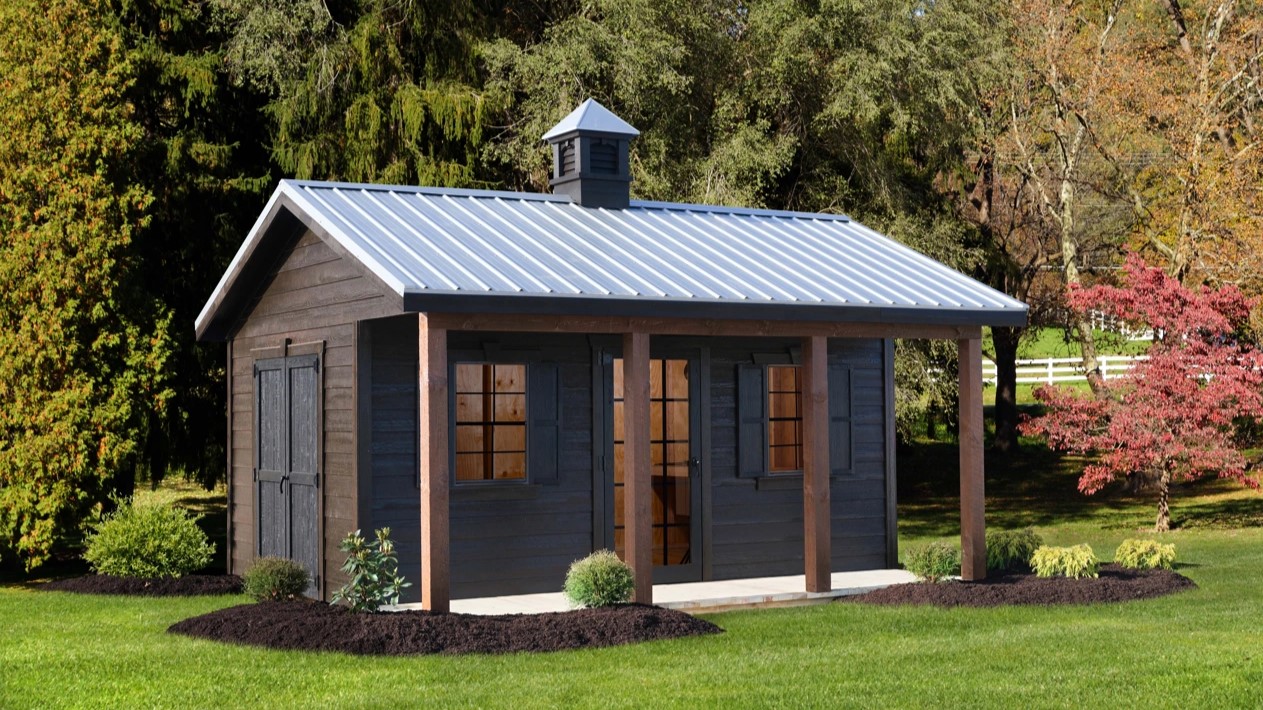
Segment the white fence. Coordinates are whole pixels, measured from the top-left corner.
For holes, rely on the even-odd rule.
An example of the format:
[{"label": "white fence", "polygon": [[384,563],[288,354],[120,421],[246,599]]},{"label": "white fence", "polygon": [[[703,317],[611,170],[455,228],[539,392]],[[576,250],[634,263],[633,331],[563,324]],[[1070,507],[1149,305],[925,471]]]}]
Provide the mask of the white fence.
[{"label": "white fence", "polygon": [[[1081,358],[1048,358],[1037,360],[1017,360],[1017,383],[1040,383],[1049,384],[1086,381]],[[1131,368],[1136,361],[1146,359],[1146,356],[1099,356],[1098,360],[1103,378],[1110,379],[1120,377]],[[996,382],[996,368],[993,361],[983,360],[983,380],[990,385]]]},{"label": "white fence", "polygon": [[1088,317],[1094,329],[1110,331],[1122,334],[1129,341],[1151,341],[1154,337],[1154,330],[1146,328],[1141,330],[1133,329],[1113,315],[1108,315],[1100,311],[1093,310],[1088,312]]}]

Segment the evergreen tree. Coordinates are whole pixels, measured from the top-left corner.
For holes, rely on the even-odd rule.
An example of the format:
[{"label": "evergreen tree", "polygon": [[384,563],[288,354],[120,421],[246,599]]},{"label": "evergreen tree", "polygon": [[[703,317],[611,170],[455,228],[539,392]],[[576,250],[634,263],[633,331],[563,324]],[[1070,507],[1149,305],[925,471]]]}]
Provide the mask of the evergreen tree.
[{"label": "evergreen tree", "polygon": [[88,0],[13,0],[0,4],[0,243],[0,390],[0,555],[23,557],[30,568],[45,559],[55,540],[135,468],[151,421],[146,413],[167,408],[171,397],[170,309],[134,288],[135,234],[147,226],[152,194],[127,180],[125,169],[143,135],[127,96],[136,81],[136,66],[127,55],[122,31],[103,2]]},{"label": "evergreen tree", "polygon": [[284,175],[292,177],[428,185],[466,185],[475,183],[478,160],[489,110],[483,94],[472,87],[476,64],[471,39],[484,24],[469,2],[398,2],[394,0],[349,0],[325,3],[320,0],[216,0],[217,7],[233,28],[227,58],[241,81],[271,93],[267,111],[272,121],[272,156]]}]

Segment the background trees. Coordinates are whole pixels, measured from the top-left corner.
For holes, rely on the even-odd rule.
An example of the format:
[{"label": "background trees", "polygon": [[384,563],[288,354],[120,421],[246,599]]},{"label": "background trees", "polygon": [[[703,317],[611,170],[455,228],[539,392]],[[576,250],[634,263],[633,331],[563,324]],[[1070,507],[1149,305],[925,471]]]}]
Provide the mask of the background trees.
[{"label": "background trees", "polygon": [[[223,349],[193,343],[193,318],[279,176],[545,190],[548,158],[537,138],[581,100],[595,96],[643,131],[633,148],[633,191],[643,198],[847,213],[1033,305],[1036,323],[1064,313],[1064,284],[1108,278],[1126,248],[1140,251],[1184,283],[1238,284],[1249,295],[1263,290],[1260,128],[1263,123],[1263,14],[1255,0],[1019,0],[752,1],[575,0],[260,0],[92,0],[83,3],[14,1],[0,11],[0,273],[7,284],[0,303],[0,559],[40,560],[53,540],[106,495],[177,470],[208,483],[223,479]],[[899,431],[910,437],[954,401],[953,350],[910,341],[898,346]],[[1005,450],[1017,444],[1013,365],[1022,329],[996,329],[996,447]],[[1090,359],[1092,330],[1077,328]]]},{"label": "background trees", "polygon": [[143,460],[145,440],[152,432],[153,414],[164,412],[172,396],[170,307],[136,285],[140,261],[135,236],[148,225],[152,193],[131,180],[126,169],[144,136],[127,95],[136,83],[136,63],[127,53],[121,25],[101,20],[103,5],[91,2],[13,2],[0,5],[5,40],[0,46],[0,282],[0,467],[0,555],[21,554],[30,566],[44,560],[56,538]]}]

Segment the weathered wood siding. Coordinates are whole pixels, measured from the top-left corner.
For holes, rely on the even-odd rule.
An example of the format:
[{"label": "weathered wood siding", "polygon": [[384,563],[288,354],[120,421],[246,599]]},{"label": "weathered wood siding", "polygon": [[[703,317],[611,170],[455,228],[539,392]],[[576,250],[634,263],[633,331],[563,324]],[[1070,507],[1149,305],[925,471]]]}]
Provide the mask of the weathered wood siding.
[{"label": "weathered wood siding", "polygon": [[[583,337],[509,337],[454,333],[449,336],[449,362],[497,362],[556,367],[559,376],[561,427],[555,476],[543,484],[539,470],[532,471],[528,483],[453,484],[451,491],[451,581],[453,598],[558,590],[570,563],[592,551],[592,427],[590,349]],[[373,528],[389,526],[398,549],[401,574],[414,581],[420,578],[419,507],[416,418],[416,321],[410,317],[365,324],[371,340],[365,346],[371,407],[361,414],[370,441],[371,499],[365,510]],[[406,588],[403,601],[417,601],[418,589]],[[527,398],[537,400],[546,394],[528,390]],[[528,411],[537,412],[536,404],[528,401]]]},{"label": "weathered wood siding", "polygon": [[[753,347],[728,340],[717,341],[711,348],[710,409],[710,540],[705,544],[710,579],[803,574],[803,503],[801,475],[781,478],[744,478],[738,476],[737,365],[751,362],[754,353],[786,352],[798,343],[761,343]],[[832,539],[832,571],[884,568],[887,564],[886,467],[883,348],[880,340],[834,340],[829,340],[829,366],[843,365],[851,367],[852,397],[852,469],[831,479]]]},{"label": "weathered wood siding", "polygon": [[256,556],[256,519],[252,489],[253,452],[252,363],[261,356],[257,349],[281,347],[287,338],[294,344],[324,341],[321,366],[323,447],[318,493],[324,516],[322,593],[325,597],[343,581],[339,569],[343,557],[337,546],[343,536],[356,527],[357,493],[355,480],[354,405],[355,322],[362,319],[376,318],[400,312],[400,300],[392,297],[355,262],[343,258],[310,231],[298,235],[281,253],[276,271],[260,289],[258,299],[247,311],[232,336],[230,514],[232,535],[228,569],[235,574],[245,571]]}]

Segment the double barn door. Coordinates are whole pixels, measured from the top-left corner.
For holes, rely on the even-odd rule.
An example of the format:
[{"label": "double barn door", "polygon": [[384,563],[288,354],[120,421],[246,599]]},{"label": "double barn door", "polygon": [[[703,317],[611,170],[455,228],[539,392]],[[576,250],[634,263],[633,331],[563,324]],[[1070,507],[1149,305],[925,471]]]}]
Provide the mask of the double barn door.
[{"label": "double barn door", "polygon": [[316,597],[319,589],[319,544],[318,481],[320,454],[320,361],[318,355],[308,354],[258,360],[255,364],[255,464],[257,555],[290,558],[306,567],[312,580],[306,593]]}]

